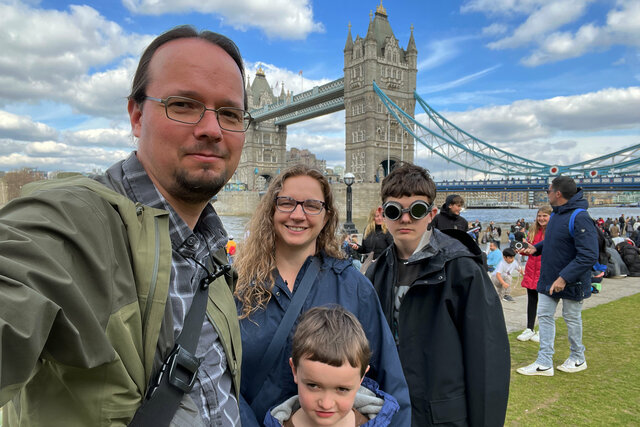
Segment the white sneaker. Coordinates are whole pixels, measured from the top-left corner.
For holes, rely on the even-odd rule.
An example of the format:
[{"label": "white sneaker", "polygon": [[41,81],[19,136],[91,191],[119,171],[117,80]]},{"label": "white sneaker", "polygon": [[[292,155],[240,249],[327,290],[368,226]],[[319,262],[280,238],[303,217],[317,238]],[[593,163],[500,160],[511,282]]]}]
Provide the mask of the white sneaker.
[{"label": "white sneaker", "polygon": [[534,342],[539,343],[540,340],[539,333],[537,330],[532,337],[529,339]]},{"label": "white sneaker", "polygon": [[528,328],[521,333],[521,334],[517,336],[517,340],[522,341],[527,341],[531,339],[535,334],[534,331]]},{"label": "white sneaker", "polygon": [[516,372],[520,374],[532,376],[534,375],[549,376],[554,376],[554,371],[553,367],[545,367],[535,362],[527,366],[523,367],[517,369]]},{"label": "white sneaker", "polygon": [[570,357],[561,365],[557,366],[557,369],[569,373],[573,373],[581,371],[587,369],[587,365],[586,360],[580,362]]}]

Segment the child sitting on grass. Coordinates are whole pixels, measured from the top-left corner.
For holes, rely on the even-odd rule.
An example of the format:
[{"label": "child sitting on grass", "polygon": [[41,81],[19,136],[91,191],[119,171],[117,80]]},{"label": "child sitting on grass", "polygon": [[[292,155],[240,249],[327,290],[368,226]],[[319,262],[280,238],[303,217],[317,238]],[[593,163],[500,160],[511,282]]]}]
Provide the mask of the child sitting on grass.
[{"label": "child sitting on grass", "polygon": [[294,396],[267,412],[264,422],[266,427],[279,426],[292,427],[315,426],[360,426],[373,427],[390,425],[392,417],[399,409],[397,401],[391,396],[380,390],[376,382],[364,376],[369,369],[369,361],[371,354],[368,341],[360,323],[355,316],[340,306],[313,308],[304,313],[293,337],[292,356],[289,361],[298,390],[298,395]]}]

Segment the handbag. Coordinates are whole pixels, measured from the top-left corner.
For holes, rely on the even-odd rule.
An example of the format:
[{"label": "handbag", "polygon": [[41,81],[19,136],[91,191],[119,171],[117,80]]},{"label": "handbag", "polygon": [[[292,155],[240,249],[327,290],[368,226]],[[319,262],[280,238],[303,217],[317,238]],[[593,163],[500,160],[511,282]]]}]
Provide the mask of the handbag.
[{"label": "handbag", "polygon": [[265,352],[259,365],[261,368],[250,384],[244,395],[248,402],[253,402],[275,364],[277,359],[296,320],[298,318],[304,302],[320,270],[320,260],[314,256],[292,298],[291,302],[284,315],[270,343]]}]

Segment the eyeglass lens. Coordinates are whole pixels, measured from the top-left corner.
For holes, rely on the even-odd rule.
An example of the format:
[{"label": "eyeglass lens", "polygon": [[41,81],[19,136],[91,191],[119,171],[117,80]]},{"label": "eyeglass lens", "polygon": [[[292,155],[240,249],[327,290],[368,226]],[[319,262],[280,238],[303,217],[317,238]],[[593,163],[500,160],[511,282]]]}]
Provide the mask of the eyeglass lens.
[{"label": "eyeglass lens", "polygon": [[406,211],[410,214],[412,218],[418,220],[424,218],[428,213],[430,206],[426,203],[422,201],[415,201],[408,208],[404,209],[402,207],[399,203],[393,202],[387,202],[384,207],[384,213],[387,218],[391,220],[398,220]]},{"label": "eyeglass lens", "polygon": [[282,212],[291,213],[296,209],[298,205],[302,205],[303,212],[307,214],[314,215],[319,214],[322,210],[324,206],[324,202],[317,200],[312,199],[308,199],[303,201],[298,201],[292,198],[288,197],[281,196],[276,198],[276,205],[278,209]]},{"label": "eyeglass lens", "polygon": [[217,109],[208,108],[202,103],[193,99],[176,96],[172,96],[162,99],[146,96],[146,98],[164,104],[167,117],[172,120],[189,124],[198,124],[207,111],[215,112],[218,123],[221,129],[237,132],[243,132],[247,130],[251,120],[250,114],[243,109],[231,107],[221,107]]}]

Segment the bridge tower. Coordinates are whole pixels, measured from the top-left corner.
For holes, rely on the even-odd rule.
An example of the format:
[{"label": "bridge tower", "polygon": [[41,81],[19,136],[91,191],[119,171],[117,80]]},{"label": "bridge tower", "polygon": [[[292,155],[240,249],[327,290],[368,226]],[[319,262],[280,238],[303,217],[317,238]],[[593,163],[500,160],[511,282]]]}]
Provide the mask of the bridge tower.
[{"label": "bridge tower", "polygon": [[394,119],[389,117],[386,109],[374,91],[372,85],[374,80],[396,104],[413,117],[415,109],[415,102],[413,94],[416,88],[417,64],[417,50],[413,34],[413,25],[406,50],[401,48],[391,28],[386,11],[381,2],[377,7],[374,17],[370,12],[370,20],[366,36],[362,39],[358,34],[354,42],[350,25],[344,52],[344,95],[346,134],[345,149],[345,167],[347,172],[353,172],[358,182],[373,182],[383,178],[388,172],[389,166],[401,160],[413,162],[414,140]]},{"label": "bridge tower", "polygon": [[[275,119],[252,123],[245,135],[245,143],[243,148],[240,162],[236,173],[230,182],[245,183],[250,190],[263,190],[267,183],[280,172],[281,167],[286,163],[286,139],[287,133],[286,126],[275,126]],[[249,110],[280,102],[284,102],[288,95],[285,93],[283,85],[279,96],[275,97],[263,70],[260,66],[251,85],[248,78],[246,91],[248,98]]]}]

